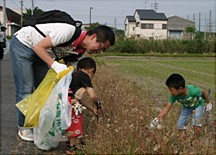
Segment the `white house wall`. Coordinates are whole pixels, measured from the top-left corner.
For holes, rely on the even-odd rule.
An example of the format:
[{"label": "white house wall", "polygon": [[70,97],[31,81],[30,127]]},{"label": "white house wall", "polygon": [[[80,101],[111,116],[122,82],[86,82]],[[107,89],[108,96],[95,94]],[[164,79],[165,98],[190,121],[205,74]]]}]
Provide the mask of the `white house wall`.
[{"label": "white house wall", "polygon": [[134,28],[136,25],[136,23],[134,22],[129,22],[128,19],[126,19],[125,24],[125,35],[126,37],[130,37],[134,35]]},{"label": "white house wall", "polygon": [[[136,21],[136,23],[134,22],[129,22],[127,18],[126,20],[125,23],[125,35],[126,37],[130,37],[132,36],[145,38],[150,39],[148,38],[161,39],[167,39],[167,29],[162,29],[162,25],[165,24],[167,25],[167,21],[157,20],[140,20],[140,16],[135,11],[134,17]],[[154,25],[153,29],[141,29],[141,24],[152,24]]]},{"label": "white house wall", "polygon": [[129,23],[127,18],[125,21],[125,36],[128,37],[129,37]]},{"label": "white house wall", "polygon": [[[129,28],[128,35],[126,36],[135,36],[150,39],[148,38],[161,39],[167,39],[167,29],[162,29],[162,24],[167,24],[167,21],[149,20],[150,21],[147,20],[143,21],[139,22],[141,23],[133,24],[129,23],[128,25],[130,25]],[[141,29],[141,24],[152,24],[154,25],[154,29]]]},{"label": "white house wall", "polygon": [[136,26],[136,23],[131,23],[129,24],[128,35],[129,37],[134,36],[135,36],[135,31],[134,30]]},{"label": "white house wall", "polygon": [[135,12],[134,17],[137,23],[141,22],[140,21],[140,16],[136,13],[138,12]]},{"label": "white house wall", "polygon": [[153,20],[144,20],[146,21],[141,21],[140,25],[143,24],[152,24],[154,25],[153,29],[141,29],[141,26],[139,30],[141,31],[139,32],[141,36],[142,37],[147,38],[162,39],[166,39],[167,37],[167,29],[162,29],[162,25],[165,24],[167,25],[167,21]]}]

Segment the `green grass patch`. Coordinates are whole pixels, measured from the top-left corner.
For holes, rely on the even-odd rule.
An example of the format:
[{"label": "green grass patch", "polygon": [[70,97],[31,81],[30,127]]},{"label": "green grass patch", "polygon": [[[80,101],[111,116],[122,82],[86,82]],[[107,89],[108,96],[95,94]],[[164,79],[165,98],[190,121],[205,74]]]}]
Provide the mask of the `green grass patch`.
[{"label": "green grass patch", "polygon": [[146,54],[138,53],[117,53],[105,52],[100,54],[94,55],[97,57],[112,56],[123,56],[138,57],[153,57],[151,56],[156,57],[216,57],[216,54],[214,53],[198,54],[179,54],[175,53],[177,54],[163,53],[164,54],[158,53],[144,53]]},{"label": "green grass patch", "polygon": [[159,90],[164,91],[166,90],[165,83],[167,77],[173,73],[178,73],[184,76],[187,84],[193,84],[206,89],[211,89],[214,95],[215,93],[215,58],[213,57],[138,57],[140,58],[132,57],[110,57],[108,58],[104,58],[104,61],[109,65],[117,67],[119,72],[123,74],[138,85],[144,89],[150,88]]}]

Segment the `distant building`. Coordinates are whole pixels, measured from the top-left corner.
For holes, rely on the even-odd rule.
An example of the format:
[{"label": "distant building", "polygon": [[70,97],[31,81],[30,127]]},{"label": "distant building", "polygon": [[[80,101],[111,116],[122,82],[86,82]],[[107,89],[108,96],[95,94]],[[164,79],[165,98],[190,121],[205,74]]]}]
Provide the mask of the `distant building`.
[{"label": "distant building", "polygon": [[167,37],[167,22],[168,20],[164,13],[158,13],[153,10],[152,10],[139,9],[135,10],[134,16],[126,16],[125,23],[125,36],[127,37],[131,37],[133,36],[137,38],[157,39],[166,39]]},{"label": "distant building", "polygon": [[168,27],[167,25],[168,38],[177,39],[184,39],[188,38],[188,34],[186,33],[185,32],[185,28],[188,27],[195,27],[195,22],[190,20],[186,19],[176,16],[173,16],[168,18]]},{"label": "distant building", "polygon": [[[6,26],[7,30],[6,31],[6,35],[12,36],[16,31],[20,29],[20,27],[21,15],[14,11],[8,8],[6,8]],[[3,8],[4,7],[0,6],[0,21],[2,25],[3,22]]]},{"label": "distant building", "polygon": [[126,16],[125,23],[125,36],[127,37],[136,36],[135,31],[134,32],[136,25],[136,20],[134,16]]}]

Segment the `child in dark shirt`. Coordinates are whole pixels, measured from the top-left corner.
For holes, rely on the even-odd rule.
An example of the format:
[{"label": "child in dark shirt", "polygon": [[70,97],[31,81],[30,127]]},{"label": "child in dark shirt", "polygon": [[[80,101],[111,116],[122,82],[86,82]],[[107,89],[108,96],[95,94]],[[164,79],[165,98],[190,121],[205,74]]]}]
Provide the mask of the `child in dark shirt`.
[{"label": "child in dark shirt", "polygon": [[[80,60],[77,65],[77,71],[75,71],[72,75],[72,83],[71,81],[68,97],[70,102],[73,106],[72,113],[72,121],[71,125],[67,130],[68,140],[66,153],[69,154],[74,154],[77,149],[76,144],[75,146],[76,140],[76,139],[82,135],[83,134],[82,127],[82,113],[83,106],[94,113],[97,117],[98,116],[98,112],[101,107],[100,100],[99,102],[98,97],[93,87],[91,81],[94,77],[94,75],[96,72],[96,64],[94,60],[88,57],[87,57]],[[83,102],[82,98],[85,92],[89,95],[92,101],[96,106],[96,107],[91,104],[92,103]]]}]

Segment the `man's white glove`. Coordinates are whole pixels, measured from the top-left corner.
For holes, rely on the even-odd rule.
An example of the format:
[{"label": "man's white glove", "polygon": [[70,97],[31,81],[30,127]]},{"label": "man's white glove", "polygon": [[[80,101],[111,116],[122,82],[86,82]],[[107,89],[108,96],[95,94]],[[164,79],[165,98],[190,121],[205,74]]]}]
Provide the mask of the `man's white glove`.
[{"label": "man's white glove", "polygon": [[155,118],[150,122],[149,127],[150,129],[158,126],[159,122],[158,118]]},{"label": "man's white glove", "polygon": [[212,104],[210,103],[208,103],[206,107],[206,111],[211,111],[212,107]]},{"label": "man's white glove", "polygon": [[64,70],[68,68],[67,67],[65,64],[58,63],[57,61],[53,61],[55,62],[51,65],[52,70],[53,68],[55,72],[58,73],[59,73]]}]

